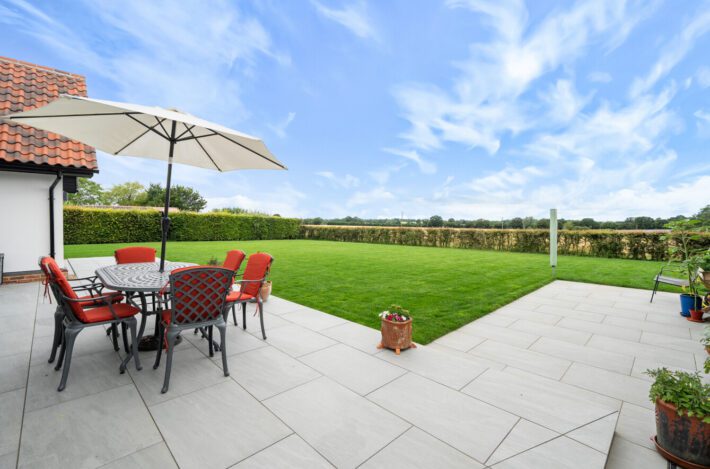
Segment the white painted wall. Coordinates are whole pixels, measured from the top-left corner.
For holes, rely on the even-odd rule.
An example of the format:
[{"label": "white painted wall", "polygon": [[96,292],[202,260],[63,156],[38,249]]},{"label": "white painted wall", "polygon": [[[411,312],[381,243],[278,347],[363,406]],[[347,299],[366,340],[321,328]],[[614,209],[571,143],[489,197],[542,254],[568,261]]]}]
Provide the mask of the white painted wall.
[{"label": "white painted wall", "polygon": [[[38,270],[38,258],[43,255],[49,255],[50,247],[49,224],[48,190],[55,179],[54,175],[0,171],[0,252],[5,254],[4,273]],[[63,195],[61,180],[55,188],[55,257],[60,266],[64,266],[62,194]]]}]

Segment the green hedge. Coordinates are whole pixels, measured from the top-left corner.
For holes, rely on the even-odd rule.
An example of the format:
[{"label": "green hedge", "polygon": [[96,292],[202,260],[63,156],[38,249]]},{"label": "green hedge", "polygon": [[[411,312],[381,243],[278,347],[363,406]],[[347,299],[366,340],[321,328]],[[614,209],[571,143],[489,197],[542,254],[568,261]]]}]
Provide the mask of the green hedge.
[{"label": "green hedge", "polygon": [[[363,227],[304,225],[301,230],[302,238],[308,239],[406,245],[478,249],[538,253],[549,253],[549,230],[519,230],[432,228]],[[561,230],[558,234],[558,253],[570,255],[649,260],[667,260],[668,244],[661,239],[664,232],[588,230]],[[698,247],[710,248],[710,235],[705,235],[698,243]]]},{"label": "green hedge", "polygon": [[[64,244],[88,244],[161,241],[160,212],[152,210],[119,210],[64,207]],[[264,239],[279,239],[298,238],[300,234],[300,219],[247,215],[236,215],[225,213],[209,213],[205,214],[182,212],[170,215],[171,223],[170,240],[183,241],[249,240]]]}]

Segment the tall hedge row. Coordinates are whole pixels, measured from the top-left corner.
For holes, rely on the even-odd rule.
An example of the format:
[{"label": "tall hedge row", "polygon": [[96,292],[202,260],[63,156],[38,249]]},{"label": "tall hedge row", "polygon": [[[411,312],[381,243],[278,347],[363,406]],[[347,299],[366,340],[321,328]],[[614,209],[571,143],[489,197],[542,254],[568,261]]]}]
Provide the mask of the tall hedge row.
[{"label": "tall hedge row", "polygon": [[[152,210],[119,210],[64,207],[64,244],[87,244],[161,241],[160,212]],[[300,219],[247,215],[236,215],[225,213],[209,213],[205,214],[182,212],[170,214],[171,223],[170,240],[187,241],[278,239],[298,238],[300,234]]]},{"label": "tall hedge row", "polygon": [[[464,229],[440,228],[359,227],[311,225],[304,225],[301,230],[304,239],[426,246],[463,248],[538,253],[549,253],[549,230]],[[649,260],[667,260],[668,243],[662,239],[663,232],[590,230],[576,231],[561,230],[558,234],[558,253],[571,255]],[[710,235],[706,235],[698,243],[698,247],[710,247]]]}]

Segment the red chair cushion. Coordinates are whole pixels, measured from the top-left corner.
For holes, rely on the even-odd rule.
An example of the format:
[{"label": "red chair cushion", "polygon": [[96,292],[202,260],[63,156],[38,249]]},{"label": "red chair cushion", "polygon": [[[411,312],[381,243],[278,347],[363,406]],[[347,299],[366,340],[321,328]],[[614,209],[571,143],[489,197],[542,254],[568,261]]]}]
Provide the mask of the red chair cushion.
[{"label": "red chair cushion", "polygon": [[[41,264],[46,266],[63,294],[67,297],[73,299],[77,299],[78,297],[71,286],[63,273],[54,259],[48,256],[41,259]],[[84,310],[78,302],[69,302],[70,307],[74,315],[78,318],[83,321],[84,314]]]},{"label": "red chair cushion", "polygon": [[154,262],[156,258],[156,251],[154,248],[146,247],[128,247],[126,248],[122,248],[115,251],[115,257],[117,264],[135,263]]},{"label": "red chair cushion", "polygon": [[[249,257],[245,271],[242,278],[244,280],[259,280],[265,277],[269,269],[273,259],[268,253],[255,253]],[[261,286],[261,283],[247,283],[242,286],[242,292],[253,296],[253,297],[257,295]]]},{"label": "red chair cushion", "polygon": [[236,272],[240,267],[245,257],[245,253],[240,250],[229,250],[227,254],[226,258],[222,265],[223,267]]},{"label": "red chair cushion", "polygon": [[162,321],[166,324],[170,324],[171,320],[172,313],[171,309],[165,309],[161,314]]},{"label": "red chair cushion", "polygon": [[[113,320],[114,317],[109,308],[109,306],[102,306],[85,310],[84,311],[84,318],[79,318],[85,323],[93,323]],[[112,306],[114,311],[119,318],[125,318],[133,316],[139,313],[140,309],[125,303],[120,303]]]},{"label": "red chair cushion", "polygon": [[[90,295],[86,295],[78,298],[82,300],[80,304],[83,307],[88,307],[105,304],[105,300],[97,300],[93,299]],[[120,303],[124,299],[124,295],[118,294],[111,298],[111,303]]]},{"label": "red chair cushion", "polygon": [[227,295],[226,302],[229,303],[238,302],[236,301],[242,302],[251,300],[255,298],[255,296],[250,294],[245,293],[241,293],[238,291],[233,291]]}]

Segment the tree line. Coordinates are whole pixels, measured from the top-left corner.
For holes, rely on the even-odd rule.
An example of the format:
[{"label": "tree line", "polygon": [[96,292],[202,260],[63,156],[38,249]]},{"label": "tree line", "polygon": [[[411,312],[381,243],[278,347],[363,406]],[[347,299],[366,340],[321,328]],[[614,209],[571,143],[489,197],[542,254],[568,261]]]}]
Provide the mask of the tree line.
[{"label": "tree line", "polygon": [[[303,223],[313,225],[373,226],[387,226],[468,228],[511,229],[549,229],[549,218],[519,217],[497,220],[478,219],[472,220],[450,218],[446,220],[440,216],[435,215],[428,218],[414,219],[389,218],[385,219],[366,219],[348,216],[343,218],[324,219],[319,217],[303,219]],[[707,205],[691,217],[680,215],[668,218],[654,218],[646,216],[629,217],[622,221],[597,221],[592,218],[572,219],[558,219],[558,228],[563,229],[577,229],[638,230],[645,230],[664,229],[668,223],[691,218],[701,220],[705,225],[710,225],[710,205]]]}]

